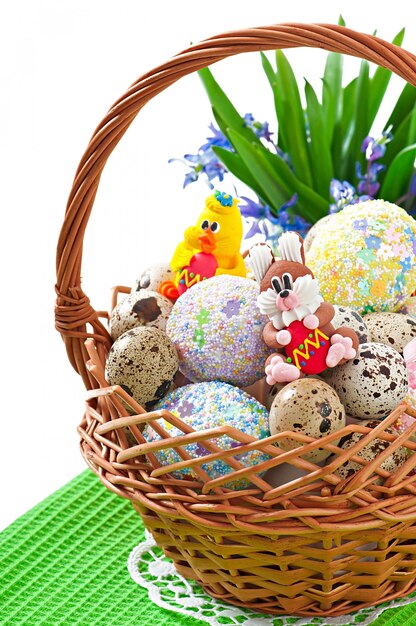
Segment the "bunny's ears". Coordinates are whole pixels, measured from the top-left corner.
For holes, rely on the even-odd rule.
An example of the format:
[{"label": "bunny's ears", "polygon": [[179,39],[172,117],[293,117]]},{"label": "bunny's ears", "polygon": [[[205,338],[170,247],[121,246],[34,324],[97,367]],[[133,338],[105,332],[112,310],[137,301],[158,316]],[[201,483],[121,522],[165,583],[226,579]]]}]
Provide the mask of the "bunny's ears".
[{"label": "bunny's ears", "polygon": [[[295,262],[304,265],[305,259],[302,237],[294,232],[286,232],[279,237],[278,246],[280,258],[282,260]],[[257,282],[260,283],[268,270],[275,260],[272,250],[267,244],[256,244],[250,250],[249,256],[250,264]]]},{"label": "bunny's ears", "polygon": [[278,242],[278,246],[281,260],[284,260],[296,262],[301,264],[305,264],[305,258],[303,246],[303,240],[298,233],[290,231],[282,234]]}]

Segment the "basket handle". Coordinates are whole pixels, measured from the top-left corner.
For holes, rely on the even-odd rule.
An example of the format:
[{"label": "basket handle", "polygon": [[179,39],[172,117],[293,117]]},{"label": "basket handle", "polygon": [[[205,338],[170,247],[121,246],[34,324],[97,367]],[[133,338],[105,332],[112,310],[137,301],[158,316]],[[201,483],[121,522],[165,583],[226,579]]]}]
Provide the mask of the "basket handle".
[{"label": "basket handle", "polygon": [[[57,247],[57,272],[55,317],[57,329],[63,337],[71,364],[82,377],[87,388],[96,387],[94,380],[89,374],[86,365],[89,357],[84,345],[85,340],[90,337],[96,340],[97,348],[103,360],[111,344],[110,336],[81,288],[81,269],[83,238],[98,187],[101,174],[108,158],[142,107],[155,96],[182,77],[230,56],[245,52],[302,47],[314,47],[362,58],[387,68],[416,87],[416,56],[384,40],[337,25],[288,23],[225,33],[210,38],[190,47],[167,62],[140,77],[112,107],[95,131],[78,167],[68,201],[64,220]],[[92,328],[92,332],[87,332],[87,323]]]}]

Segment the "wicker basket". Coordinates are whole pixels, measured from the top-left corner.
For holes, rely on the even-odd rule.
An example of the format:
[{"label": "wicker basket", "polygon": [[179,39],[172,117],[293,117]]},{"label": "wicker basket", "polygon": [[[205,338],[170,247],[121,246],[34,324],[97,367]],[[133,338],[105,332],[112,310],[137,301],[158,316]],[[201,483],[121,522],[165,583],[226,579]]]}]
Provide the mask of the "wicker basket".
[{"label": "wicker basket", "polygon": [[[82,377],[88,390],[85,416],[79,428],[82,453],[88,465],[111,491],[131,500],[149,530],[182,575],[197,580],[209,594],[226,601],[268,613],[287,613],[305,616],[333,616],[402,596],[416,589],[416,455],[411,455],[401,468],[391,475],[379,466],[399,445],[415,451],[412,436],[416,428],[411,427],[398,437],[385,432],[403,410],[401,406],[372,431],[360,425],[346,427],[343,432],[360,431],[366,436],[346,452],[334,445],[335,434],[318,440],[292,433],[304,447],[285,453],[278,446],[280,435],[259,441],[228,426],[195,433],[168,411],[147,413],[119,387],[109,387],[104,376],[105,359],[112,339],[81,288],[80,279],[83,236],[106,160],[143,105],[182,76],[237,53],[303,46],[318,47],[367,59],[387,68],[416,86],[416,56],[380,39],[333,25],[282,24],[219,35],[193,46],[139,79],[114,105],[95,132],[76,173],[58,245],[56,325],[64,339],[71,364]],[[253,486],[241,492],[225,489],[226,478],[211,480],[200,466],[205,459],[190,460],[183,446],[192,441],[201,441],[210,458],[223,458],[237,475],[249,477]],[[270,455],[270,460],[257,467],[245,469],[231,450],[223,452],[210,439],[226,434],[240,443],[238,453],[257,448]],[[196,479],[177,480],[167,471],[173,467],[161,467],[153,453],[160,447],[174,447],[182,459],[178,467],[192,467]],[[277,488],[255,474],[284,462],[309,473]],[[374,461],[366,462],[353,455],[376,437],[391,443]],[[332,461],[323,468],[302,459],[299,454],[322,446],[333,453]],[[349,458],[360,462],[363,469],[344,481],[333,472]],[[146,443],[140,432],[149,421],[162,438],[161,442]],[[184,436],[173,440],[162,426],[162,417],[182,429]]]}]

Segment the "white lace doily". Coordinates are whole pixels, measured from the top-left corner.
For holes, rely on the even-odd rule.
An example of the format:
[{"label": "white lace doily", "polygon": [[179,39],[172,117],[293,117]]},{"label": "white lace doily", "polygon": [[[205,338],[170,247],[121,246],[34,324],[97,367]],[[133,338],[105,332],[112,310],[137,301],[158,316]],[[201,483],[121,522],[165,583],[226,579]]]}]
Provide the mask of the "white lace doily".
[{"label": "white lace doily", "polygon": [[138,545],[131,553],[128,560],[128,569],[132,579],[142,587],[148,590],[149,599],[158,606],[179,613],[190,616],[215,626],[348,626],[355,624],[364,626],[372,623],[381,613],[390,608],[402,606],[416,601],[416,591],[405,598],[396,600],[373,607],[364,609],[344,616],[324,618],[316,617],[273,616],[230,605],[208,596],[198,584],[182,577],[176,570],[172,562],[166,558],[161,549],[157,547],[151,534],[147,530],[145,540]]}]

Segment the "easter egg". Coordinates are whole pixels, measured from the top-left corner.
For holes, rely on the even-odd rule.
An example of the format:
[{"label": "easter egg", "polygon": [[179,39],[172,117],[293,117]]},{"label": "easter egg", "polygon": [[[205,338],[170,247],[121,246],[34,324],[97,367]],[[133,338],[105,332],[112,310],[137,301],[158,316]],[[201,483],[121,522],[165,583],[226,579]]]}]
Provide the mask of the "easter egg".
[{"label": "easter egg", "polygon": [[[283,383],[275,383],[271,386],[266,383],[265,387],[265,391],[260,401],[263,403],[266,409],[270,410],[276,396],[288,383],[287,382]],[[322,379],[317,375],[305,375],[304,378],[320,380]]]},{"label": "easter egg", "polygon": [[178,352],[180,360],[180,370],[186,377],[195,382],[218,380],[243,387],[249,386],[264,375],[264,364],[271,351],[263,341],[262,331],[269,318],[261,314],[257,306],[258,286],[254,281],[242,277],[227,275],[220,275],[200,282],[184,293],[175,303],[168,321],[166,331]]},{"label": "easter egg", "polygon": [[317,235],[320,231],[330,219],[332,219],[335,214],[328,214],[316,222],[308,231],[304,239],[304,251],[306,255],[312,245],[313,241]]},{"label": "easter egg", "polygon": [[353,417],[363,419],[380,419],[386,416],[402,402],[408,391],[408,374],[403,357],[392,347],[379,343],[366,343],[359,345],[356,357],[348,362],[328,370],[323,374],[325,381],[333,387],[338,394],[348,414]]},{"label": "easter egg", "polygon": [[349,307],[343,307],[334,305],[335,315],[331,322],[332,326],[336,329],[345,326],[353,329],[356,333],[360,344],[368,342],[368,329],[362,316],[354,310]]},{"label": "easter egg", "polygon": [[365,322],[368,328],[370,341],[390,345],[402,354],[404,348],[410,341],[416,337],[416,320],[407,314],[395,313],[373,313],[365,316]]},{"label": "easter egg", "polygon": [[371,200],[346,207],[325,223],[315,237],[307,254],[307,264],[315,274],[320,283],[321,293],[325,300],[333,304],[352,307],[361,313],[398,310],[414,291],[416,286],[416,221],[403,209],[391,203],[381,200]]},{"label": "easter egg", "polygon": [[166,324],[173,305],[169,299],[159,293],[146,290],[139,290],[132,293],[118,303],[114,308],[110,316],[110,335],[114,341],[125,332],[137,326],[142,326],[155,327],[164,331],[166,328]]},{"label": "easter egg", "polygon": [[[271,406],[269,420],[271,435],[277,434],[288,430],[318,439],[339,430],[345,426],[345,411],[336,392],[327,384],[321,380],[313,378],[303,378],[289,383],[278,392]],[[331,453],[324,449],[318,448],[302,456],[304,459],[318,463],[328,457]],[[286,437],[278,441],[279,447],[286,451],[290,451],[304,444],[290,437]],[[335,446],[338,440],[334,440]]]},{"label": "easter egg", "polygon": [[147,290],[158,292],[160,285],[166,281],[173,281],[175,274],[172,270],[169,263],[165,262],[166,263],[156,263],[149,266],[144,270],[134,284],[131,290],[132,293],[136,291]]},{"label": "easter egg", "polygon": [[[368,462],[372,461],[389,447],[389,442],[379,437],[376,437],[355,454],[357,456]],[[380,465],[382,469],[388,472],[393,473],[406,461],[408,454],[405,447],[400,446],[387,457]],[[345,479],[355,474],[365,466],[360,463],[350,459],[338,468],[334,473],[341,478]],[[346,450],[352,447],[362,439],[365,435],[358,432],[352,432],[341,439],[339,447]],[[366,427],[372,429],[379,425],[379,421],[375,420],[361,421],[361,425]],[[398,431],[393,426],[386,428],[385,432],[390,434],[399,435]],[[382,484],[384,478],[380,477],[375,480],[375,484]]]},{"label": "easter egg", "polygon": [[111,385],[120,385],[142,406],[149,409],[153,403],[161,398],[172,388],[175,374],[178,368],[178,357],[176,351],[167,335],[159,329],[140,326],[128,331],[119,337],[113,344],[109,352],[106,365],[106,378]]},{"label": "easter egg", "polygon": [[[204,382],[195,384],[190,384],[171,392],[161,401],[154,406],[155,410],[167,409],[195,431],[199,431],[222,426],[230,426],[259,440],[270,436],[267,411],[260,403],[240,389],[221,382]],[[238,447],[242,444],[231,436],[225,434],[212,436],[211,441],[222,450],[236,449],[234,458],[247,468],[268,460],[270,456],[256,449],[238,455]],[[213,479],[230,474],[236,471],[224,460],[216,459],[201,463],[200,467]],[[161,465],[168,465],[179,462],[181,458],[177,451],[172,447],[154,452]],[[193,458],[202,458],[211,452],[204,447],[203,441],[184,445],[184,450]],[[243,489],[251,485],[248,477],[243,477],[227,481],[224,486],[231,489]],[[172,471],[173,476],[180,479],[199,479],[192,467]],[[158,421],[171,437],[178,437],[184,434],[181,429],[171,424],[164,418]],[[147,441],[155,441],[161,438],[149,424],[143,433]]]}]

